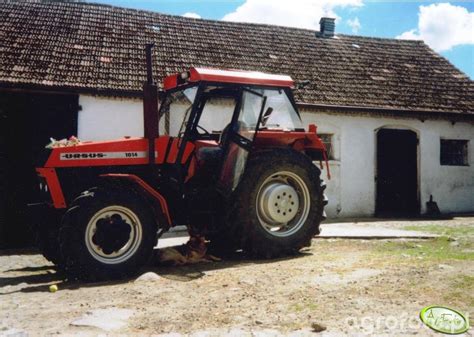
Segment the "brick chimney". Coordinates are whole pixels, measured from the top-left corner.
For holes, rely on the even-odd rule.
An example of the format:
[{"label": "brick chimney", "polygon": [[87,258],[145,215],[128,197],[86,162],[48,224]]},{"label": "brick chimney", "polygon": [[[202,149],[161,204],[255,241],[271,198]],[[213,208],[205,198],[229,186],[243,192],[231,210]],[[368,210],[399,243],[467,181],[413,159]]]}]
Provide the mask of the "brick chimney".
[{"label": "brick chimney", "polygon": [[323,17],[320,20],[320,29],[319,36],[325,37],[329,38],[334,36],[335,32],[335,18]]}]

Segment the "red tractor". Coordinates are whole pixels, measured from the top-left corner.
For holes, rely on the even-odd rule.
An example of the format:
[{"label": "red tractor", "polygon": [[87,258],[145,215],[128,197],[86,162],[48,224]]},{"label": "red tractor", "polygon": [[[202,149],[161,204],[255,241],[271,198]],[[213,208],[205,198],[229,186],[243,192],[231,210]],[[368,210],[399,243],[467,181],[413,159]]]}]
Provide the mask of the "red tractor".
[{"label": "red tractor", "polygon": [[[291,254],[310,244],[312,237],[319,233],[320,222],[324,219],[325,185],[320,176],[320,169],[312,162],[326,160],[326,152],[313,124],[305,131],[292,94],[293,80],[287,76],[241,71],[227,71],[197,68],[165,78],[163,85],[164,90],[158,110],[158,91],[151,74],[151,45],[146,48],[148,79],[144,86],[144,117],[145,137],[96,142],[86,142],[45,150],[45,157],[37,171],[45,198],[42,209],[49,214],[37,217],[38,244],[43,254],[71,277],[87,280],[98,280],[118,278],[134,273],[148,261],[160,236],[172,227],[185,225],[194,233],[198,232],[210,240],[210,249],[221,254],[241,249],[251,256],[268,258]],[[177,136],[159,135],[159,119],[168,119],[174,107],[179,107],[184,117]],[[226,102],[225,114],[210,108],[215,101]],[[221,130],[207,130],[210,121],[221,125]]]}]

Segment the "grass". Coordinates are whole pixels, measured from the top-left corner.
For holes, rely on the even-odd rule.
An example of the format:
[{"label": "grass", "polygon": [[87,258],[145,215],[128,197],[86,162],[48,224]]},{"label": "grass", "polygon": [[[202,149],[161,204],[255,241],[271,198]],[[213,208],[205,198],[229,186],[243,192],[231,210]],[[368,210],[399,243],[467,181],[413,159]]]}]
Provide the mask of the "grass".
[{"label": "grass", "polygon": [[444,300],[448,302],[454,299],[462,299],[468,309],[472,311],[474,307],[474,276],[464,275],[458,275],[452,282],[451,290],[443,296]]},{"label": "grass", "polygon": [[425,225],[421,226],[407,226],[403,229],[420,231],[432,233],[440,235],[439,237],[430,240],[418,241],[404,241],[386,242],[378,247],[377,250],[380,253],[387,254],[403,258],[409,257],[416,258],[427,261],[435,261],[439,262],[451,260],[463,260],[474,261],[474,226],[457,226],[449,227],[438,225]]},{"label": "grass", "polygon": [[311,302],[307,303],[306,302],[302,303],[297,303],[292,305],[291,308],[292,311],[299,313],[307,310],[311,312],[316,310],[318,309],[318,305],[315,303]]},{"label": "grass", "polygon": [[424,225],[420,226],[405,226],[404,229],[409,230],[419,231],[436,234],[443,236],[461,238],[472,236],[474,241],[474,225],[458,226],[449,227],[438,225]]},{"label": "grass", "polygon": [[474,244],[460,244],[457,246],[451,246],[452,241],[447,237],[441,237],[430,240],[421,242],[387,242],[377,248],[379,252],[402,257],[419,257],[425,260],[443,261],[450,260],[470,260],[474,261]]}]

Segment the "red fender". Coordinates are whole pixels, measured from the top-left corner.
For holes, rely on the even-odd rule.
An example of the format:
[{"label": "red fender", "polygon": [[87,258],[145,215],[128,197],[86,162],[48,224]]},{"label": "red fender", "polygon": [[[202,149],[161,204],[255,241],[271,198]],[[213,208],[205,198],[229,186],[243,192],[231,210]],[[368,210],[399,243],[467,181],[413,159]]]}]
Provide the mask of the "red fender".
[{"label": "red fender", "polygon": [[43,177],[45,179],[50,192],[51,197],[54,207],[58,209],[66,208],[66,203],[64,195],[55,169],[53,168],[36,168],[36,172],[37,172],[39,176]]},{"label": "red fender", "polygon": [[157,191],[143,180],[137,176],[132,174],[103,174],[99,177],[126,179],[135,183],[141,187],[150,197],[158,202],[165,217],[168,223],[167,224],[168,227],[171,227],[171,223],[172,224],[166,199]]}]

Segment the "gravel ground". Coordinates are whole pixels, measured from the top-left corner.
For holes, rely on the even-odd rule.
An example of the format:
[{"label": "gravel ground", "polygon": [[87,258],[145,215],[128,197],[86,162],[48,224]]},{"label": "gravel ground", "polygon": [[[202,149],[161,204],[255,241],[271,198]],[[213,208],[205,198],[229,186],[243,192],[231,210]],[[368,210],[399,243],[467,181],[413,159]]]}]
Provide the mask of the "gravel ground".
[{"label": "gravel ground", "polygon": [[[0,336],[74,335],[87,336],[148,335],[169,336],[334,336],[349,335],[406,336],[410,335],[433,336],[441,335],[423,326],[418,319],[419,311],[427,305],[441,304],[456,308],[474,317],[474,217],[460,217],[449,220],[371,222],[371,226],[418,229],[442,234],[441,238],[428,240],[396,239],[382,240],[314,239],[312,246],[294,258],[260,261],[237,256],[231,260],[178,267],[162,267],[150,265],[140,278],[115,282],[88,284],[64,281],[44,258],[33,251],[19,255],[0,251]],[[59,290],[54,293],[48,291],[50,284],[57,284]],[[465,334],[473,336],[472,329]],[[370,222],[360,222],[363,227]]]}]

